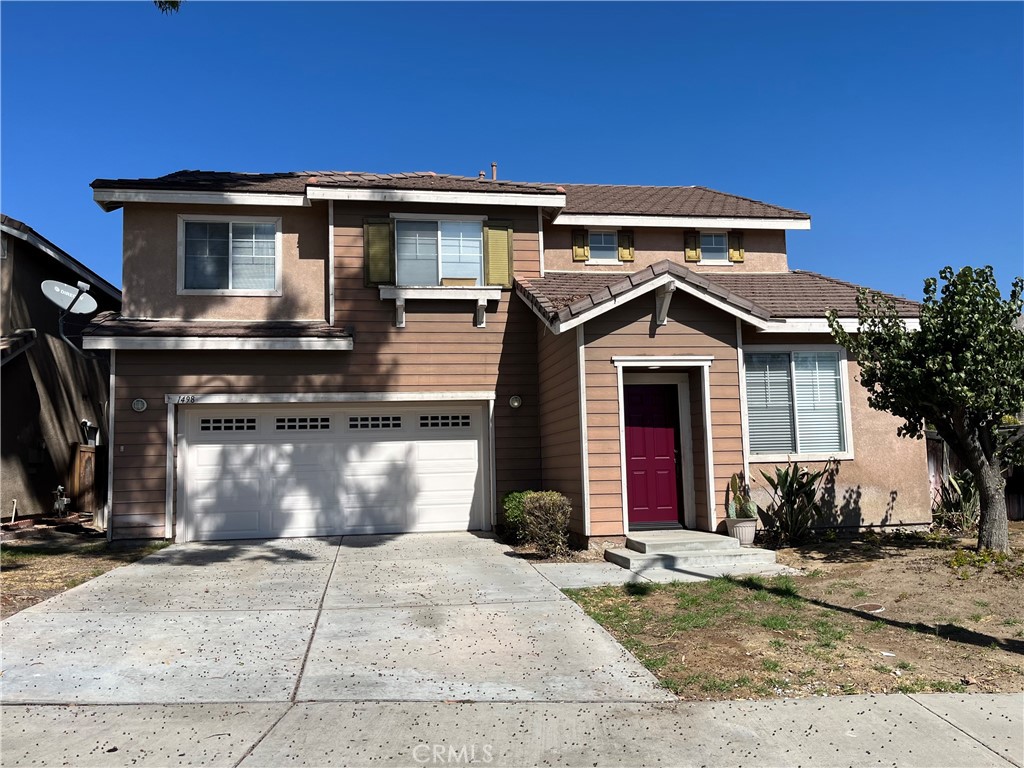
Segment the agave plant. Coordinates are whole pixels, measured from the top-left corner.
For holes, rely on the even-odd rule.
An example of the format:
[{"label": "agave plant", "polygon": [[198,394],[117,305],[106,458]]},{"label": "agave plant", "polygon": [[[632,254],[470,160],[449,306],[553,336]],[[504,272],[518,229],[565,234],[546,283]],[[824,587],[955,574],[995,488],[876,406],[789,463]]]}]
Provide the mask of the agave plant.
[{"label": "agave plant", "polygon": [[939,497],[933,511],[933,522],[936,526],[947,529],[955,533],[964,533],[972,530],[977,526],[980,503],[979,493],[970,470],[965,469],[960,472],[951,474],[939,489]]},{"label": "agave plant", "polygon": [[831,459],[821,470],[813,471],[793,463],[774,468],[774,476],[762,470],[761,474],[772,489],[773,495],[772,501],[764,514],[767,530],[780,546],[800,544],[809,537],[815,519],[820,516],[821,508],[818,497],[821,482],[831,468]]}]

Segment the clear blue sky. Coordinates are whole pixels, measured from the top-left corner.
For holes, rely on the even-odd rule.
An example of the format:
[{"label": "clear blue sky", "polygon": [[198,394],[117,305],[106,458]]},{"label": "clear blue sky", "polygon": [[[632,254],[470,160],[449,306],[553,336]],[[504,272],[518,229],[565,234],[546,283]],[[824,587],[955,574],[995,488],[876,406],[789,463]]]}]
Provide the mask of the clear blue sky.
[{"label": "clear blue sky", "polygon": [[706,186],[811,212],[812,230],[789,233],[790,264],[920,299],[922,280],[945,264],[993,264],[1004,288],[1024,269],[1024,7],[1019,3],[810,4],[455,4],[211,3],[192,0],[175,16],[162,16],[151,3],[2,3],[2,200],[2,211],[24,221],[119,285],[121,214],[104,214],[90,199],[92,178],[154,176],[185,168],[244,171],[328,169],[383,171],[427,170],[472,175],[498,160],[503,179]]}]

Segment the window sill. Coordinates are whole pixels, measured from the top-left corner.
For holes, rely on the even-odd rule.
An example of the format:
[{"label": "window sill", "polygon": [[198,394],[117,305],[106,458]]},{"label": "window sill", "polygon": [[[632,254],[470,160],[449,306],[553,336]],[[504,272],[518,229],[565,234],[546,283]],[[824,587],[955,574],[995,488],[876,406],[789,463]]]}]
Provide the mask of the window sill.
[{"label": "window sill", "polygon": [[264,290],[202,289],[179,289],[176,295],[194,295],[217,296],[240,297],[279,297],[283,295],[281,290],[277,289],[269,290]]},{"label": "window sill", "polygon": [[401,328],[405,327],[405,300],[475,301],[476,305],[474,316],[474,327],[485,327],[485,315],[487,302],[501,300],[502,288],[496,286],[492,287],[434,286],[425,287],[379,286],[380,300],[395,300],[396,306],[395,327]]},{"label": "window sill", "polygon": [[795,454],[749,454],[749,464],[786,464],[791,462],[802,463],[810,463],[825,462],[831,458],[840,461],[850,461],[855,459],[853,451]]}]

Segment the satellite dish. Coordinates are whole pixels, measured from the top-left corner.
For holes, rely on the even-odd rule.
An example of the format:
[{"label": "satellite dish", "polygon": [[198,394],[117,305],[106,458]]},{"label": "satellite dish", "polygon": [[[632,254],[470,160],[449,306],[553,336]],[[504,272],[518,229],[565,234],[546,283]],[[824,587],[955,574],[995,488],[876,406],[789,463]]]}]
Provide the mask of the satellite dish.
[{"label": "satellite dish", "polygon": [[82,281],[75,287],[53,280],[46,280],[41,283],[42,292],[47,298],[62,309],[78,314],[90,314],[96,311],[98,307],[96,300],[87,293],[90,286]]}]

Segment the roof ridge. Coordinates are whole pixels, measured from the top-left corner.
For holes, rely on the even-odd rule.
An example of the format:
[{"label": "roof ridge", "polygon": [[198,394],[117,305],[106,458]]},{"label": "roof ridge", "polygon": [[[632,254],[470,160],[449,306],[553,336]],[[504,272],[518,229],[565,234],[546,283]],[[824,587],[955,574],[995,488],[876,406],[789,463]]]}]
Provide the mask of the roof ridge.
[{"label": "roof ridge", "polygon": [[548,184],[566,186],[587,186],[610,187],[625,187],[657,189],[687,189],[702,188],[698,185],[679,185],[635,184],[624,184],[580,182],[542,182]]},{"label": "roof ridge", "polygon": [[803,213],[801,211],[756,199],[719,190],[701,185],[696,185],[695,188],[722,195],[747,202],[755,203],[761,205],[782,210],[798,213]]}]

